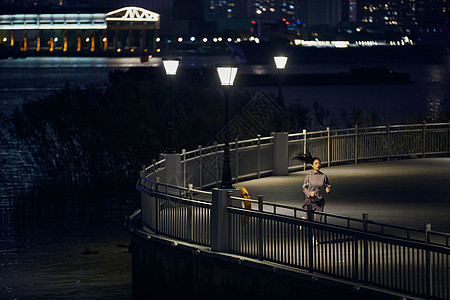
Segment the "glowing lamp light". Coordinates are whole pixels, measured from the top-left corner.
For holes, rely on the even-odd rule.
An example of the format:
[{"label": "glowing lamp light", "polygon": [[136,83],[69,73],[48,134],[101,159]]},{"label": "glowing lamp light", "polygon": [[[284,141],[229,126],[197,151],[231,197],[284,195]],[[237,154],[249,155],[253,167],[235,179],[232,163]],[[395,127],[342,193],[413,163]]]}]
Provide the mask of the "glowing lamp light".
[{"label": "glowing lamp light", "polygon": [[163,59],[163,65],[167,76],[168,75],[172,75],[172,76],[176,75],[177,70],[179,65],[180,60],[178,59]]},{"label": "glowing lamp light", "polygon": [[288,57],[284,56],[275,56],[274,59],[276,66],[276,68],[281,70],[285,69],[285,68],[287,61]]},{"label": "glowing lamp light", "polygon": [[237,74],[238,68],[238,66],[234,65],[229,65],[227,66],[223,65],[219,65],[216,67],[221,83],[221,85],[225,86],[229,86],[233,85],[235,79]]}]

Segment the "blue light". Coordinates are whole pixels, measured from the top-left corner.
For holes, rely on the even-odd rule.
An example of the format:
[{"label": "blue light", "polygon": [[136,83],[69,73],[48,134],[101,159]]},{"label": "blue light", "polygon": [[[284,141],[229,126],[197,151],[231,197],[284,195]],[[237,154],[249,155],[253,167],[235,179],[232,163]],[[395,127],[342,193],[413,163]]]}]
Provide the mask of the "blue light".
[{"label": "blue light", "polygon": [[302,22],[298,20],[297,23],[297,24],[301,24]]}]

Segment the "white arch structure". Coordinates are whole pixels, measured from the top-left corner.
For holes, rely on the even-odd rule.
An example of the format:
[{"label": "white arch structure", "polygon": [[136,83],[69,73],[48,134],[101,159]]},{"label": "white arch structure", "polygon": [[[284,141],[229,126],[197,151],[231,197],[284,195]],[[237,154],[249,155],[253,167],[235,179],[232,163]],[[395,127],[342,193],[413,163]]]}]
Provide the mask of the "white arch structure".
[{"label": "white arch structure", "polygon": [[106,21],[122,21],[131,22],[135,21],[140,22],[159,22],[159,14],[137,7],[125,7],[120,9],[110,12],[106,14]]}]

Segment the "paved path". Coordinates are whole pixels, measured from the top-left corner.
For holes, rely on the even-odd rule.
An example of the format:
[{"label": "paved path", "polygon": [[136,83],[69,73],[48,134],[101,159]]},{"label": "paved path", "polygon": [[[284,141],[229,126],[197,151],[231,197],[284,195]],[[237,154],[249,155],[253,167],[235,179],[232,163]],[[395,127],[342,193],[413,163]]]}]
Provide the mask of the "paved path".
[{"label": "paved path", "polygon": [[[360,218],[363,213],[368,213],[370,220],[390,224],[422,229],[427,223],[431,223],[434,230],[446,232],[450,232],[450,158],[428,158],[424,159],[418,159],[396,160],[327,167],[321,169],[329,178],[333,193],[327,196],[326,201],[325,212]],[[303,203],[304,197],[301,191],[301,185],[305,176],[310,170],[291,173],[286,176],[275,176],[242,182],[235,184],[236,187],[243,186],[248,190],[252,199],[257,199],[257,195],[263,195],[265,201],[287,204],[291,206],[299,206]]]}]

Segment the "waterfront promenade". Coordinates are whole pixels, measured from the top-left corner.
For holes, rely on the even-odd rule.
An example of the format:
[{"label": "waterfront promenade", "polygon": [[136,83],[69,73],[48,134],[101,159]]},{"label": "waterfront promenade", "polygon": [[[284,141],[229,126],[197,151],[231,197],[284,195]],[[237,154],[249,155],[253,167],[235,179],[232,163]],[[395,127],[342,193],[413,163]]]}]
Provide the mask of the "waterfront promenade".
[{"label": "waterfront promenade", "polygon": [[[450,232],[450,222],[448,218],[448,212],[450,208],[450,158],[421,158],[417,159],[397,160],[352,164],[327,167],[323,167],[322,171],[328,175],[332,188],[332,193],[326,197],[325,212],[357,218],[361,218],[363,213],[367,213],[370,220],[382,223],[422,229],[427,224],[432,224],[432,229],[437,231]],[[257,199],[257,195],[263,195],[265,201],[300,207],[303,202],[304,198],[301,188],[305,176],[310,170],[291,173],[286,176],[273,176],[236,183],[235,187],[243,186],[248,190],[252,199]]]},{"label": "waterfront promenade", "polygon": [[[301,299],[312,297],[320,289],[320,297],[324,299],[398,299],[406,296],[412,299],[424,299],[432,296],[438,299],[448,299],[448,247],[424,244],[423,238],[412,233],[412,240],[377,234],[296,219],[284,219],[282,214],[291,215],[292,211],[288,206],[300,207],[304,197],[300,188],[307,170],[290,173],[284,176],[272,176],[235,183],[234,187],[245,187],[250,193],[252,200],[263,194],[266,214],[257,212],[256,202],[252,204],[253,211],[243,210],[231,204],[226,210],[228,217],[213,223],[222,215],[217,213],[221,200],[213,196],[213,206],[176,198],[169,200],[164,188],[151,189],[157,192],[151,195],[158,204],[158,230],[163,236],[142,232],[133,236],[134,275],[136,288],[133,293],[146,292],[151,281],[157,287],[168,285],[181,274],[193,282],[201,282],[201,290],[193,289],[192,293],[206,295],[214,291],[219,294],[239,294],[262,299],[281,299],[295,295]],[[329,176],[332,187],[332,194],[328,196],[325,209],[327,213],[361,219],[363,213],[367,213],[370,220],[380,224],[422,229],[431,222],[433,231],[450,232],[446,213],[449,207],[448,194],[450,174],[450,157],[378,161],[327,167],[322,170]],[[211,211],[211,227],[207,226],[201,217]],[[173,290],[174,295],[186,293],[185,287]],[[227,231],[220,231],[218,224],[226,221]],[[277,215],[269,213],[273,204],[277,204]],[[255,282],[264,282],[260,287],[248,289]],[[312,241],[311,231],[316,230],[316,243]],[[228,235],[227,239],[218,239],[218,233]],[[202,242],[208,247],[195,245],[195,241]],[[211,238],[206,243],[201,237]],[[179,265],[187,267],[180,271]]]}]

